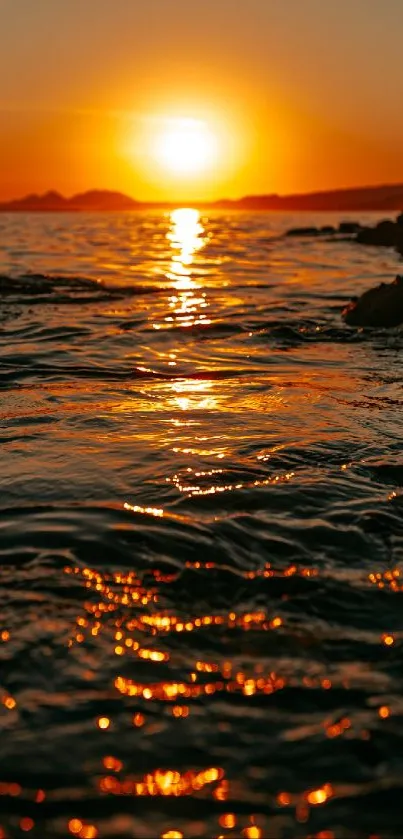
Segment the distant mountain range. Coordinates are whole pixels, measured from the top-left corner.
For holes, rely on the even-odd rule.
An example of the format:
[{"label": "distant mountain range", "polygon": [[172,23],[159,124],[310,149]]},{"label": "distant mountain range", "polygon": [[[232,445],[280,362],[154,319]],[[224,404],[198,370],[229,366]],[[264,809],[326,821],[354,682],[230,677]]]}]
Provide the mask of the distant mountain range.
[{"label": "distant mountain range", "polygon": [[[225,199],[213,202],[184,202],[204,209],[223,209],[269,211],[330,211],[339,212],[394,211],[403,209],[403,184],[396,184],[345,189],[283,196],[275,194],[271,195],[254,195],[235,200]],[[84,212],[133,211],[147,209],[171,208],[185,206],[183,202],[140,202],[120,192],[104,190],[92,190],[67,198],[55,191],[50,191],[41,195],[33,194],[11,201],[0,203],[0,212]]]}]

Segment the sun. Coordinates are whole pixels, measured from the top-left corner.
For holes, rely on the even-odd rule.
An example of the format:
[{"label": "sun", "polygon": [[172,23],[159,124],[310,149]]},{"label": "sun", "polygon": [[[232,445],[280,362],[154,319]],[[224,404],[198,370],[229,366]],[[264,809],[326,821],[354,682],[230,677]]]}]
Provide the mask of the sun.
[{"label": "sun", "polygon": [[168,125],[158,136],[155,141],[154,156],[160,166],[176,175],[187,176],[196,175],[205,171],[213,165],[217,150],[217,139],[206,123],[200,120],[177,118],[169,121]]}]

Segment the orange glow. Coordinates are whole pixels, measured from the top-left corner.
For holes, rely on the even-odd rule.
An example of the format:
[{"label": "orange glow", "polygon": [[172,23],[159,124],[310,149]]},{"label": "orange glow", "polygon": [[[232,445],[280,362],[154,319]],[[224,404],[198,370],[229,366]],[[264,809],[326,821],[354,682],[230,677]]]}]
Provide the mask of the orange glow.
[{"label": "orange glow", "polygon": [[388,706],[382,706],[378,709],[378,713],[381,718],[384,719],[388,718],[390,715],[390,710]]},{"label": "orange glow", "polygon": [[[401,183],[401,152],[403,126],[397,105],[403,91],[396,65],[401,25],[399,0],[390,1],[394,14],[386,14],[381,3],[371,4],[371,15],[362,15],[360,3],[349,5],[349,40],[345,45],[343,23],[329,11],[318,16],[316,3],[295,3],[296,38],[290,30],[290,16],[282,5],[274,15],[271,3],[263,0],[251,7],[242,2],[232,16],[233,3],[214,3],[211,16],[208,4],[181,4],[176,11],[171,2],[159,2],[157,15],[153,3],[118,2],[97,4],[96,26],[92,14],[80,16],[80,41],[78,50],[75,4],[58,3],[52,33],[58,77],[48,45],[48,32],[39,14],[29,19],[32,42],[37,47],[34,65],[28,52],[20,52],[18,3],[2,3],[3,29],[7,34],[2,52],[10,81],[2,96],[1,155],[6,173],[2,193],[39,192],[49,186],[72,193],[94,186],[125,190],[142,199],[179,200],[242,194],[298,192],[361,183]],[[193,137],[191,125],[203,126],[217,142],[217,165],[199,168],[206,156],[204,140],[197,156],[188,157],[188,147],[200,143],[198,129]],[[394,92],[387,89],[387,79],[394,79]],[[328,39],[329,27],[333,26],[334,38]],[[46,137],[53,137],[50,147],[46,149]],[[179,171],[184,168],[189,178],[189,182]],[[344,73],[332,72],[343,65]],[[73,74],[70,58],[75,55]]]},{"label": "orange glow", "polygon": [[385,586],[389,587],[392,591],[397,592],[403,591],[403,585],[401,581],[401,574],[400,569],[396,568],[382,573],[380,572],[373,572],[369,574],[368,578],[372,584],[381,589],[386,587]]},{"label": "orange glow", "polygon": [[282,625],[282,619],[278,617],[277,617],[272,620],[271,624],[273,628],[276,628]]},{"label": "orange glow", "polygon": [[200,120],[176,118],[170,120],[168,124],[155,140],[153,152],[155,159],[165,170],[172,171],[181,176],[191,175],[208,169],[214,162],[217,152],[217,140],[207,125]]},{"label": "orange glow", "polygon": [[185,718],[189,716],[189,708],[186,706],[174,706],[172,710],[173,716],[177,718]]},{"label": "orange glow", "polygon": [[[170,215],[170,229],[167,235],[171,249],[171,260],[166,277],[173,288],[173,292],[168,299],[169,312],[162,321],[155,322],[153,326],[155,330],[170,329],[176,327],[189,328],[196,325],[207,325],[212,323],[205,313],[209,306],[206,291],[200,290],[200,285],[192,278],[192,266],[197,253],[205,246],[207,240],[204,236],[205,231],[200,219],[200,215],[197,210],[190,208],[181,208],[173,211]],[[209,386],[208,382],[192,381],[193,386]],[[175,382],[172,389],[181,391],[183,383]],[[161,511],[151,510],[152,514],[158,515]],[[172,360],[170,364],[175,366],[176,362]],[[186,410],[187,406],[179,405]]]},{"label": "orange glow", "polygon": [[383,643],[387,646],[391,646],[395,643],[395,639],[393,635],[389,634],[384,634],[383,636],[382,634],[382,639]]},{"label": "orange glow", "polygon": [[20,820],[20,829],[24,832],[28,832],[32,830],[34,826],[34,822],[31,818],[27,817],[24,818]]},{"label": "orange glow", "polygon": [[112,756],[108,756],[103,759],[103,764],[105,768],[111,771],[120,772],[123,766],[122,762],[118,759]]},{"label": "orange glow", "polygon": [[21,794],[22,790],[21,786],[17,783],[8,783],[10,784],[5,783],[0,785],[0,794],[5,795],[9,795],[12,797],[17,797]]},{"label": "orange glow", "polygon": [[342,718],[339,723],[331,724],[325,723],[325,727],[326,733],[329,738],[334,738],[343,734],[347,730],[351,728],[351,722],[349,718]]},{"label": "orange glow", "polygon": [[[145,200],[162,198],[169,201],[192,202],[203,196],[214,198],[228,193],[228,186],[231,190],[231,179],[242,164],[252,133],[250,127],[244,125],[241,131],[236,130],[236,123],[240,117],[228,111],[224,114],[220,103],[213,97],[206,108],[197,107],[197,94],[193,91],[191,108],[181,111],[178,103],[154,102],[147,99],[144,103],[144,113],[140,121],[127,119],[117,126],[116,145],[121,158],[121,168],[126,174],[126,185],[121,184],[122,190],[132,194],[136,193]],[[138,183],[138,187],[130,191],[130,182]]]},{"label": "orange glow", "polygon": [[214,798],[219,801],[227,801],[229,794],[229,785],[227,780],[223,780],[216,789],[213,793]]},{"label": "orange glow", "polygon": [[195,683],[193,679],[188,682],[162,682],[142,684],[118,675],[115,681],[115,687],[120,694],[128,696],[139,696],[148,701],[157,699],[168,702],[176,702],[178,697],[191,698],[197,698],[203,695],[211,695],[217,692],[241,692],[245,696],[251,696],[255,693],[271,694],[285,687],[287,681],[273,673],[266,678],[252,679],[245,679],[245,675],[240,671],[234,681],[225,682],[221,680],[199,684]]},{"label": "orange glow", "polygon": [[310,804],[315,805],[321,804],[325,802],[327,798],[326,793],[321,789],[310,793],[307,795],[307,799]]},{"label": "orange glow", "polygon": [[228,813],[220,816],[219,821],[220,826],[224,828],[231,829],[233,829],[236,825],[236,818],[234,814],[232,813]]},{"label": "orange glow", "polygon": [[205,787],[217,783],[224,775],[223,769],[211,768],[200,772],[190,771],[183,773],[173,770],[157,770],[144,776],[141,780],[137,781],[133,779],[120,780],[115,776],[107,776],[100,779],[99,784],[100,791],[106,794],[118,796],[123,795],[131,795],[136,797],[153,796],[171,796],[175,797],[188,796],[200,791]]},{"label": "orange glow", "polygon": [[247,839],[262,839],[263,835],[263,834],[260,828],[255,825],[251,825],[243,830],[243,836]]},{"label": "orange glow", "polygon": [[103,730],[107,730],[110,726],[110,722],[109,718],[105,717],[102,717],[97,720],[97,724],[100,729]]},{"label": "orange glow", "polygon": [[183,835],[180,831],[174,830],[170,830],[161,835],[161,839],[183,839]]},{"label": "orange glow", "polygon": [[326,784],[324,787],[309,792],[306,796],[308,803],[314,806],[322,804],[326,802],[333,794],[332,788],[330,784]]},{"label": "orange glow", "polygon": [[81,820],[77,819],[73,818],[75,819],[70,820],[68,826],[69,830],[72,834],[77,835],[79,834],[83,826],[83,824]]},{"label": "orange glow", "polygon": [[155,517],[163,517],[164,513],[163,509],[148,507],[132,506],[126,502],[124,504],[124,509],[129,510],[133,512],[147,515],[151,515]]},{"label": "orange glow", "polygon": [[[135,735],[141,738],[151,733],[156,712],[165,719],[164,725],[186,729],[189,714],[202,698],[203,703],[211,697],[223,698],[236,693],[245,705],[255,697],[280,691],[298,678],[305,687],[331,691],[333,683],[320,672],[296,677],[285,664],[285,675],[275,672],[267,661],[242,664],[236,660],[227,661],[212,649],[203,658],[197,635],[208,628],[208,632],[265,633],[281,633],[288,619],[279,616],[279,608],[268,605],[242,612],[235,603],[226,611],[197,612],[197,604],[184,615],[179,603],[179,612],[165,599],[164,584],[176,580],[178,572],[167,573],[156,568],[145,571],[102,572],[89,568],[71,568],[64,570],[88,590],[88,601],[84,599],[82,614],[74,618],[74,628],[80,627],[85,637],[90,637],[94,629],[101,634],[102,649],[107,652],[109,643],[113,665],[113,685],[129,710],[128,721],[140,729],[147,719],[137,708],[147,711],[148,728]],[[230,808],[237,792],[229,784],[220,766],[179,772],[165,767],[137,776],[124,774],[121,760],[108,754],[102,760],[104,772],[98,780],[98,792],[104,796],[161,797],[204,796],[221,803],[221,809]],[[278,807],[294,807],[296,820],[303,823],[308,820],[311,806],[323,806],[334,794],[331,784],[323,784],[320,788],[299,794],[279,791],[275,799]],[[323,571],[292,563],[280,569],[263,563],[260,568],[239,574],[243,586],[254,588],[253,580],[263,578],[292,578],[318,576]],[[168,655],[164,650],[170,648],[170,634],[175,643],[186,640],[188,632],[195,643],[184,673],[176,679],[166,680],[167,670],[163,665]],[[231,812],[219,816],[221,831],[234,830],[246,839],[263,838],[263,829],[252,822],[247,826]],[[322,719],[322,732],[331,737],[341,736],[352,727],[349,717],[335,718]],[[213,575],[219,563],[188,560],[189,575],[195,567],[207,576]],[[136,668],[128,666],[134,655],[147,663],[148,672],[138,681],[118,672],[135,676]],[[93,825],[82,825],[77,835],[84,839],[95,829]],[[113,722],[107,717],[100,717],[97,721],[98,728],[109,727]],[[115,658],[116,644],[125,652],[125,657]],[[171,658],[176,666],[176,650],[171,649]],[[279,818],[291,818],[291,813],[278,813]],[[193,472],[188,480],[197,479]]]},{"label": "orange glow", "polygon": [[84,826],[83,826],[79,834],[80,839],[97,839],[98,835],[98,831],[96,827],[93,825],[86,825]]}]

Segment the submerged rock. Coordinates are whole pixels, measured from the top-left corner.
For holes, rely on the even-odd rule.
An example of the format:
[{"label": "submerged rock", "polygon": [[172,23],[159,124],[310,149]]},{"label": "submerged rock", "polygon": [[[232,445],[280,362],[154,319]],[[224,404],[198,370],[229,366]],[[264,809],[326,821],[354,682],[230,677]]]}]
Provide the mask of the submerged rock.
[{"label": "submerged rock", "polygon": [[374,226],[364,226],[357,222],[351,221],[342,221],[337,228],[330,225],[319,227],[309,227],[293,228],[287,231],[286,236],[301,237],[315,237],[327,235],[337,238],[339,241],[344,238],[356,243],[384,247],[394,247],[399,253],[403,254],[403,212],[397,216],[395,221],[388,219],[381,220]]},{"label": "submerged rock", "polygon": [[337,228],[331,225],[327,225],[320,227],[306,227],[292,228],[287,231],[285,235],[293,237],[312,237],[328,235],[332,235],[336,236],[341,235],[353,237],[364,228],[357,222],[342,221]]},{"label": "submerged rock", "polygon": [[320,235],[319,229],[315,227],[302,227],[298,228],[294,228],[290,229],[286,232],[286,236],[293,237],[303,237],[307,236],[307,237]]},{"label": "submerged rock", "polygon": [[395,280],[389,284],[383,283],[365,292],[358,298],[353,300],[342,312],[342,316],[347,324],[353,326],[394,327],[403,323],[403,276],[397,276]]},{"label": "submerged rock", "polygon": [[388,219],[381,220],[375,226],[364,226],[357,222],[351,221],[342,221],[337,228],[330,225],[320,227],[309,227],[293,228],[287,231],[285,235],[295,237],[321,237],[328,236],[338,241],[348,241],[370,246],[387,247],[393,248],[403,257],[403,211],[397,217],[395,221]]}]

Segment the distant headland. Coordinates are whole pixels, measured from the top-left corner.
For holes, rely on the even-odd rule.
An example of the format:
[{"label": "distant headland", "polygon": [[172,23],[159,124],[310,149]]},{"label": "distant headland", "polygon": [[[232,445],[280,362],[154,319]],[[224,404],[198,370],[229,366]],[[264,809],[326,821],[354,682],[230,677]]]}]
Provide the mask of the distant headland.
[{"label": "distant headland", "polygon": [[167,209],[190,205],[203,209],[247,210],[252,211],[337,212],[394,211],[403,209],[403,184],[350,188],[301,194],[279,195],[252,195],[237,199],[226,199],[210,202],[203,201],[185,202],[145,202],[136,200],[120,192],[104,190],[91,190],[67,198],[55,191],[49,191],[41,195],[31,194],[21,198],[0,203],[0,212],[104,212]]}]

